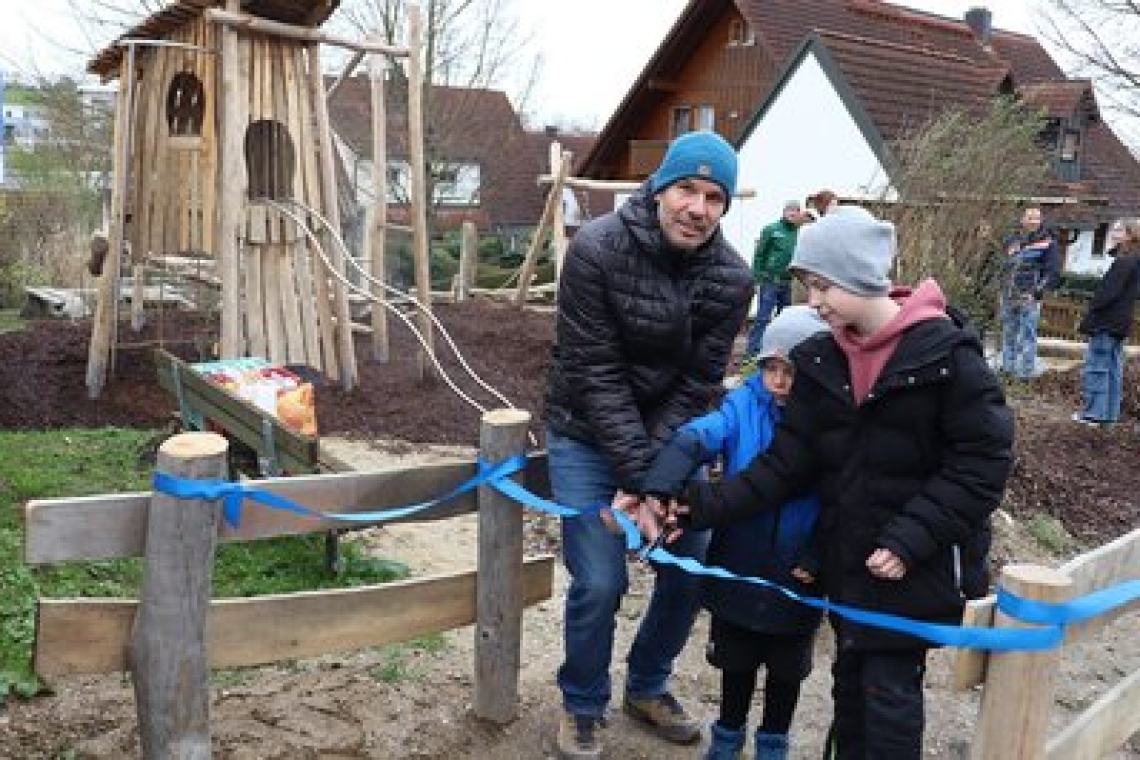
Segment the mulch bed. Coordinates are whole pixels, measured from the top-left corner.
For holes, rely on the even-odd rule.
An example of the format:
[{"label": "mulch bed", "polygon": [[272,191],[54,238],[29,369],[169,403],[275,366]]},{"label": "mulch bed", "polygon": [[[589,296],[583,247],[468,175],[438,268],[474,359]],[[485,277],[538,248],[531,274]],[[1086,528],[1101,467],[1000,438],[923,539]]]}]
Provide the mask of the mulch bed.
[{"label": "mulch bed", "polygon": [[[1125,421],[1109,430],[1091,429],[1067,420],[1079,399],[1079,372],[1051,373],[1028,386],[1009,389],[1018,414],[1016,461],[1004,507],[1018,515],[1045,512],[1058,518],[1079,539],[1099,543],[1140,525],[1140,436],[1135,425],[1140,417],[1140,362],[1133,361],[1126,384]],[[99,399],[89,400],[85,380],[90,324],[42,320],[20,332],[0,334],[0,429],[37,429],[110,426],[160,428],[168,424],[177,403],[158,387],[150,348],[119,349],[114,375]],[[477,445],[480,413],[456,396],[441,379],[419,380],[418,345],[400,321],[391,320],[391,362],[380,364],[366,360],[369,338],[359,337],[360,385],[349,393],[328,382],[317,388],[318,424],[322,434],[369,439],[398,439],[414,443]],[[552,315],[485,301],[472,301],[461,305],[438,305],[436,313],[474,371],[515,405],[535,413],[534,431],[541,435],[542,394],[553,333]],[[185,360],[199,361],[198,349],[211,343],[202,338],[203,320],[182,314],[177,322],[168,315],[162,327],[165,340],[187,339],[170,348]],[[435,343],[448,372],[466,393],[488,409],[503,405],[464,374],[438,334]],[[138,343],[157,338],[155,327],[129,338]]]}]

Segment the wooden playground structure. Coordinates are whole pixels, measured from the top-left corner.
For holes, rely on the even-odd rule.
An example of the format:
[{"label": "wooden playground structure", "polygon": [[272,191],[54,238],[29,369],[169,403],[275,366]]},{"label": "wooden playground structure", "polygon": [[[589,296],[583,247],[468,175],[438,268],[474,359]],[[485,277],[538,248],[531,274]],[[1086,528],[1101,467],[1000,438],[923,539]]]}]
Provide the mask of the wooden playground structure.
[{"label": "wooden playground structure", "polygon": [[[305,364],[351,388],[358,380],[346,278],[346,250],[340,238],[340,218],[334,149],[320,64],[321,43],[357,51],[344,77],[368,54],[407,60],[411,213],[421,330],[431,342],[425,185],[422,98],[421,22],[418,6],[408,5],[407,46],[347,40],[324,33],[318,28],[338,6],[338,0],[179,0],[158,11],[94,58],[88,70],[120,83],[114,122],[113,181],[107,255],[100,282],[88,361],[87,384],[91,397],[98,397],[114,364],[122,282],[129,271],[134,288],[144,288],[148,267],[176,256],[206,263],[220,292],[220,359],[257,355],[275,362]],[[369,226],[373,275],[383,282],[384,212],[380,202]],[[373,109],[378,126],[386,121],[381,64],[373,63]],[[380,184],[386,176],[383,126],[377,128],[374,174]],[[142,297],[131,299],[133,310],[142,309]]]}]

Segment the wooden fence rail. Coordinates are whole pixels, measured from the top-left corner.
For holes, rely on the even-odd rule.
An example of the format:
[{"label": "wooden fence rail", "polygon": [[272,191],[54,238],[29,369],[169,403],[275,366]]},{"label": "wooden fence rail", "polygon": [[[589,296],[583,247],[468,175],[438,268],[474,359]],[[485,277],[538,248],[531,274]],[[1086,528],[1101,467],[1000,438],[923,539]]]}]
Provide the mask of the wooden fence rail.
[{"label": "wooden fence rail", "polygon": [[[522,507],[486,486],[402,521],[432,520],[479,511],[478,567],[470,571],[368,587],[211,601],[209,593],[216,542],[328,530],[335,520],[300,516],[244,502],[240,526],[229,526],[221,518],[221,502],[179,498],[165,493],[116,495],[31,501],[25,507],[25,561],[34,564],[143,555],[146,571],[140,600],[42,599],[38,602],[35,650],[36,671],[47,680],[67,674],[129,670],[133,673],[143,758],[210,757],[208,668],[267,663],[386,644],[474,623],[476,627],[474,709],[477,716],[504,723],[517,717],[522,610],[552,596],[553,562],[549,555],[523,561]],[[364,512],[426,501],[451,491],[476,473],[475,461],[415,467],[385,473],[345,473],[254,481],[250,484],[320,512]],[[225,475],[226,439],[213,433],[186,433],[169,438],[159,450],[158,471],[187,480],[215,480]],[[498,462],[525,452],[530,414],[517,410],[497,410],[483,416],[480,456]],[[514,479],[543,494],[545,460],[534,455]]]},{"label": "wooden fence rail", "polygon": [[[1131,672],[1053,738],[1047,732],[1049,711],[1053,703],[1053,684],[1063,648],[1042,652],[989,653],[976,650],[959,650],[955,664],[954,682],[957,689],[983,686],[981,710],[971,754],[972,760],[1095,760],[1122,746],[1140,727],[1140,671]],[[1031,565],[1012,565],[1004,569],[999,586],[1025,599],[1052,602],[1083,596],[1115,585],[1140,579],[1140,528],[1122,537],[1080,556],[1055,570]],[[963,623],[976,626],[1024,627],[1028,625],[1009,618],[996,609],[995,596],[969,603]],[[1066,628],[1065,644],[1091,640],[1109,622],[1140,608],[1140,600]]]}]

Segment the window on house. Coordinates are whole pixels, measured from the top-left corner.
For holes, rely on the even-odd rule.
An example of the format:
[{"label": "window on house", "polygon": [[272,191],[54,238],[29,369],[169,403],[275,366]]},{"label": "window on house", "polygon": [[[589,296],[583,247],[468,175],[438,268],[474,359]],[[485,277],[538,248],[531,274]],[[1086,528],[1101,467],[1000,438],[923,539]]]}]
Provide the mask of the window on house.
[{"label": "window on house", "polygon": [[696,128],[699,130],[714,130],[715,124],[715,109],[709,105],[698,106],[696,112]]},{"label": "window on house", "polygon": [[1055,118],[1046,119],[1045,125],[1037,136],[1037,143],[1043,150],[1051,152],[1057,149],[1060,130],[1060,120]]},{"label": "window on house", "polygon": [[687,106],[682,106],[673,108],[671,137],[675,138],[692,130],[692,109]]},{"label": "window on house", "polygon": [[738,19],[730,22],[728,44],[730,47],[741,46],[747,46],[755,44],[755,38],[749,26],[742,20]]},{"label": "window on house", "polygon": [[1079,130],[1073,129],[1066,129],[1063,134],[1060,150],[1060,160],[1066,162],[1076,162],[1079,156],[1080,142],[1081,135]]}]

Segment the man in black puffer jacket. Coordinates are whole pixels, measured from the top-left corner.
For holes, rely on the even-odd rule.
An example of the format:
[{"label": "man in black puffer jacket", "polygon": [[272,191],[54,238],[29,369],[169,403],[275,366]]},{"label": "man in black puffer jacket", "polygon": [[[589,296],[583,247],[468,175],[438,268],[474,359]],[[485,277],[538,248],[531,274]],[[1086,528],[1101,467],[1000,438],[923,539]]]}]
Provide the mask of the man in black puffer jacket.
[{"label": "man in black puffer jacket", "polygon": [[[661,446],[684,421],[707,410],[718,389],[752,295],[751,271],[722,235],[718,226],[736,188],[737,160],[733,148],[714,132],[693,132],[675,140],[657,171],[619,210],[585,225],[572,240],[560,279],[556,342],[546,395],[547,446],[553,495],[560,504],[584,509],[635,504],[642,491],[641,478]],[[563,553],[571,579],[566,605],[565,661],[557,673],[565,708],[557,736],[560,757],[581,760],[602,755],[597,733],[611,694],[610,677],[615,615],[628,584],[624,542],[604,516],[595,512],[563,521]],[[684,646],[699,605],[699,580],[675,569],[658,569],[655,591],[629,655],[624,708],[669,741],[691,744],[700,738],[699,724],[687,715],[666,687],[674,659]],[[708,534],[692,534],[676,551],[701,557]]]}]

